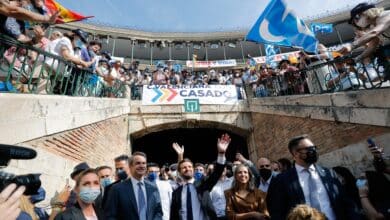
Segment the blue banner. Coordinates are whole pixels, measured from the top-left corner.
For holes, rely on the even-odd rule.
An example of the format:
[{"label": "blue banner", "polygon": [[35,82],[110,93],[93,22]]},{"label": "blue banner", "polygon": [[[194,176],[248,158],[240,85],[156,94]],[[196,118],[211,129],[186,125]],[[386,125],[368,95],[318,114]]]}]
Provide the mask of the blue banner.
[{"label": "blue banner", "polygon": [[275,48],[274,45],[269,44],[265,44],[266,59],[266,63],[270,65],[272,66],[270,67],[274,67],[273,68],[277,66],[277,64],[274,60],[274,55],[275,55],[280,52],[279,48]]},{"label": "blue banner", "polygon": [[316,23],[311,23],[311,31],[316,34],[317,33],[332,33],[333,31],[333,26],[332,24]]},{"label": "blue banner", "polygon": [[310,30],[301,19],[300,19],[293,13],[291,9],[287,8],[285,2],[282,0],[272,0],[265,9],[248,34],[247,33],[246,39],[252,41],[283,46],[291,46],[300,47],[309,52],[316,52],[318,41]]}]

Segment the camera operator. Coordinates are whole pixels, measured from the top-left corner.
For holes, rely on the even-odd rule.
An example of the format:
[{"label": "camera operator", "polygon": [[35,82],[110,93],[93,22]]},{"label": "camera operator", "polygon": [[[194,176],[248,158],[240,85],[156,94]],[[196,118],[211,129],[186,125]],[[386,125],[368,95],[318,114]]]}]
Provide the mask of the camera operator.
[{"label": "camera operator", "polygon": [[22,186],[17,187],[17,185],[13,183],[12,183],[2,190],[0,194],[0,219],[4,219],[11,220],[16,219],[19,215],[21,211],[19,207],[20,201],[20,199],[24,192],[26,188]]}]

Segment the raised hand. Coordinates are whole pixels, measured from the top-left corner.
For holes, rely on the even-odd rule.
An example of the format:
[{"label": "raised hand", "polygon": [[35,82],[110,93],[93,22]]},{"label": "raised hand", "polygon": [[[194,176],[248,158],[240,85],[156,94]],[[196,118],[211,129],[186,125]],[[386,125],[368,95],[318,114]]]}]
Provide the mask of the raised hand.
[{"label": "raised hand", "polygon": [[183,144],[181,148],[180,145],[178,143],[174,142],[172,145],[172,147],[178,155],[184,155],[184,146]]},{"label": "raised hand", "polygon": [[223,134],[220,139],[219,137],[218,140],[217,145],[218,153],[223,154],[225,153],[231,141],[231,139],[229,135],[227,134]]},{"label": "raised hand", "polygon": [[236,153],[236,159],[241,162],[244,163],[247,159],[240,153]]}]

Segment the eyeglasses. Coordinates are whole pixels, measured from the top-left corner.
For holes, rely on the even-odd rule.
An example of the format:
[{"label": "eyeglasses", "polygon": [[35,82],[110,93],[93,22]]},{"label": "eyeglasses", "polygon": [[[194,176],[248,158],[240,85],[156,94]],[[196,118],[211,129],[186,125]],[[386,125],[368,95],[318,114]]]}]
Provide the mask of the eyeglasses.
[{"label": "eyeglasses", "polygon": [[265,168],[270,168],[270,164],[265,164],[267,165],[260,165],[259,167],[260,169]]},{"label": "eyeglasses", "polygon": [[310,150],[316,150],[317,148],[317,146],[313,146],[315,145],[306,147],[298,148],[295,150],[300,153],[305,153]]}]

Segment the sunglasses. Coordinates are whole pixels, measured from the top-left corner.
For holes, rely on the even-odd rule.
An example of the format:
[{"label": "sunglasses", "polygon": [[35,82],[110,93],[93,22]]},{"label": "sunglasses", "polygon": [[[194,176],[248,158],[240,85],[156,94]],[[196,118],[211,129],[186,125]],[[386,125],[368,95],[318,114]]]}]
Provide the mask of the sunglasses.
[{"label": "sunglasses", "polygon": [[268,164],[264,165],[260,165],[259,167],[260,169],[263,168],[270,168],[270,165]]},{"label": "sunglasses", "polygon": [[300,148],[297,148],[296,151],[300,153],[305,153],[310,150],[316,150],[317,148],[317,146],[313,146],[315,145],[312,146]]}]

